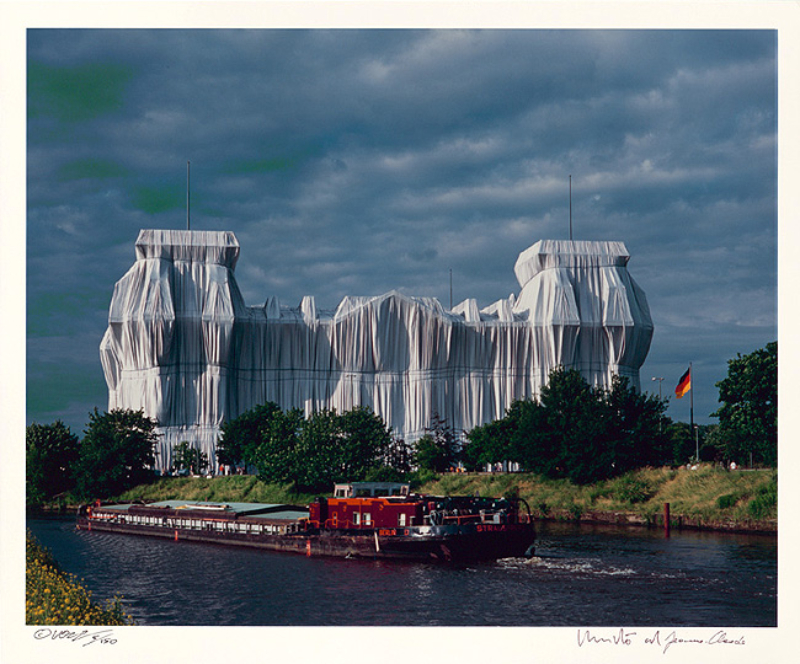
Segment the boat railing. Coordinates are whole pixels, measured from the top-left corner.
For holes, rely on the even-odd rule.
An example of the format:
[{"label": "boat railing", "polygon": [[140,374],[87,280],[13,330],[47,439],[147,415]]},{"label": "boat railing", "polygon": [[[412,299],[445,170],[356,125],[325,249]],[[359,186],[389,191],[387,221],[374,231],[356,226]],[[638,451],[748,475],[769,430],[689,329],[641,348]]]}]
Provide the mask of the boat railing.
[{"label": "boat railing", "polygon": [[483,520],[481,514],[468,514],[464,515],[445,515],[442,521],[446,524],[455,524],[459,525],[481,521]]},{"label": "boat railing", "polygon": [[367,525],[362,523],[361,524],[357,524],[348,519],[340,519],[334,520],[329,518],[324,521],[324,529],[366,529],[364,528],[373,529],[373,525],[371,524]]},{"label": "boat railing", "polygon": [[529,515],[519,512],[515,514],[509,513],[489,512],[476,514],[472,513],[463,515],[461,514],[457,515],[445,514],[442,518],[442,524],[454,524],[459,525],[471,523],[493,524],[512,523],[530,523],[532,520]]},{"label": "boat railing", "polygon": [[[386,527],[384,526],[379,526],[373,521],[356,523],[348,519],[339,518],[335,521],[329,518],[324,521],[323,528],[325,529],[344,530],[366,530],[370,531]],[[316,523],[318,528],[319,521],[309,523]]]}]

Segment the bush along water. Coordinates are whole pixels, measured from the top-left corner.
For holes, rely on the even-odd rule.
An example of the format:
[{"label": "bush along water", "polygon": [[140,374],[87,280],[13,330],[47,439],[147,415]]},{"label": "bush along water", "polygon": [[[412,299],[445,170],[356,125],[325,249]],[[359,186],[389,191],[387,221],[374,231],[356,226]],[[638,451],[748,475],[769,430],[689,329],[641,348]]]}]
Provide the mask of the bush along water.
[{"label": "bush along water", "polygon": [[761,519],[769,516],[777,509],[777,477],[774,477],[770,483],[759,487],[756,491],[755,495],[752,500],[748,503],[747,508],[749,515],[755,519]]},{"label": "bush along water", "polygon": [[111,626],[130,625],[134,624],[132,618],[123,612],[120,597],[107,601],[104,608],[93,601],[90,592],[77,582],[74,576],[61,571],[51,553],[44,549],[29,532],[26,537],[26,625],[88,625]]}]

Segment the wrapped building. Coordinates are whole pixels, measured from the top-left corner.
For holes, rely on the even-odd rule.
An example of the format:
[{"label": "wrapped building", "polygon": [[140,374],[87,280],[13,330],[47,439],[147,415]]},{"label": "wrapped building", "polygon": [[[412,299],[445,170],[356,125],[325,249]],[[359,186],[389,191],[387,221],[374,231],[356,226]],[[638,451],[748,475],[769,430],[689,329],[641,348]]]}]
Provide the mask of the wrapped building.
[{"label": "wrapped building", "polygon": [[185,439],[208,454],[213,468],[220,424],[261,403],[272,401],[284,409],[299,407],[307,413],[327,408],[343,412],[360,405],[370,406],[398,436],[413,442],[438,418],[460,432],[502,417],[512,401],[536,396],[554,367],[577,369],[590,384],[609,386],[614,374],[625,376],[639,388],[639,370],[649,350],[653,326],[644,293],[627,272],[628,252],[621,242],[539,241],[521,254],[514,267],[521,291],[481,309],[471,298],[448,310],[434,298],[410,297],[394,291],[376,297],[345,297],[335,310],[317,309],[314,298],[307,295],[297,307],[283,306],[274,295],[258,306],[246,306],[233,276],[240,248],[233,232],[142,230],[136,242],[136,262],[115,286],[100,354],[109,391],[109,408],[141,409],[159,423],[158,465],[163,469],[171,467],[173,447]]}]

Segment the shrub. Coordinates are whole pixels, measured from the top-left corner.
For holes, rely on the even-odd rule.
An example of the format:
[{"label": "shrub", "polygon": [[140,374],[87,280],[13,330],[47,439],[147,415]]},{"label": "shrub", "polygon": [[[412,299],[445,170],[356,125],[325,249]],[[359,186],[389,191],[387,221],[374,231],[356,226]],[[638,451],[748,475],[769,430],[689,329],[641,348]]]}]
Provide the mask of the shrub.
[{"label": "shrub", "polygon": [[427,469],[418,469],[407,476],[413,490],[415,490],[428,483],[436,481],[440,476],[435,471]]},{"label": "shrub", "polygon": [[91,593],[77,583],[74,577],[61,571],[49,551],[45,549],[28,533],[26,537],[26,624],[33,625],[126,625],[133,624],[131,617],[124,614],[119,597],[107,602],[104,609],[91,600]]},{"label": "shrub", "polygon": [[395,468],[388,466],[380,466],[378,467],[374,467],[367,472],[364,479],[370,482],[403,482],[403,474]]},{"label": "shrub", "polygon": [[717,507],[720,509],[726,509],[735,506],[739,499],[741,495],[734,493],[722,495],[717,498]]},{"label": "shrub", "polygon": [[758,488],[754,497],[748,504],[747,509],[748,513],[751,517],[756,519],[767,518],[772,516],[777,505],[777,482],[774,480],[768,484]]},{"label": "shrub", "polygon": [[599,484],[590,489],[588,496],[590,503],[595,504],[599,499],[611,497],[612,489],[609,487],[607,482],[600,482]]},{"label": "shrub", "polygon": [[615,483],[615,493],[618,500],[632,504],[642,503],[647,501],[655,495],[655,492],[646,481],[628,476],[624,476]]}]

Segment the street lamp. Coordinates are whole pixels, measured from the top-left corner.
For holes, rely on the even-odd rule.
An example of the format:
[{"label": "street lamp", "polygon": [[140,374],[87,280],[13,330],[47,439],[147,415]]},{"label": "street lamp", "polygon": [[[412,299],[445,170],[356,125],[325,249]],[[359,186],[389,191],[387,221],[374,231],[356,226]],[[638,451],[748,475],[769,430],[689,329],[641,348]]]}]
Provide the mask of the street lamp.
[{"label": "street lamp", "polygon": [[652,377],[651,381],[659,381],[659,398],[660,400],[662,395],[661,391],[662,387],[662,383],[664,379],[663,377]]}]

